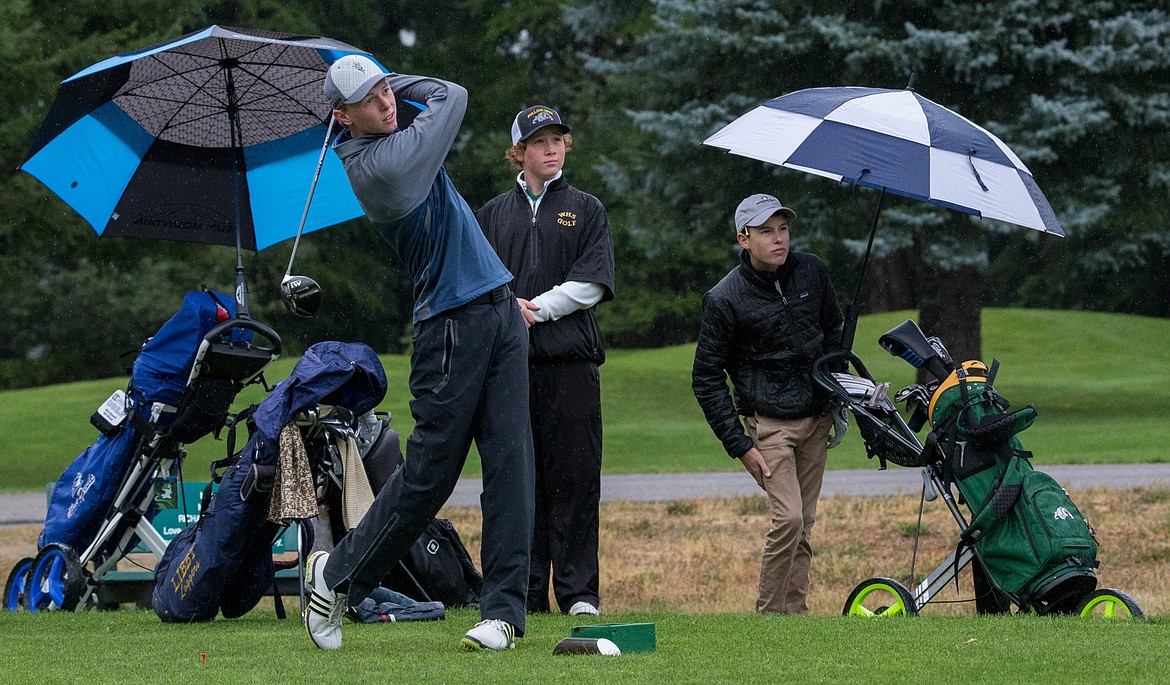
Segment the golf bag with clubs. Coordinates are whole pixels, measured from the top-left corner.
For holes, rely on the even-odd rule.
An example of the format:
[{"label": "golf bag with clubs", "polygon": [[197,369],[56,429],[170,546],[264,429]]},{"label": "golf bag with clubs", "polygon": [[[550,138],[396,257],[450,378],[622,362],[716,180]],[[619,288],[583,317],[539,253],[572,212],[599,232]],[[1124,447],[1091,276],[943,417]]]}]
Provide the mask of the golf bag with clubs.
[{"label": "golf bag with clubs", "polygon": [[[813,364],[816,381],[854,416],[869,456],[902,466],[923,468],[924,499],[943,498],[960,529],[958,548],[912,591],[891,578],[872,578],[858,585],[845,603],[844,614],[916,613],[967,566],[971,564],[979,613],[1005,613],[1014,603],[1020,610],[1041,614],[1089,613],[1102,602],[1139,617],[1142,610],[1127,594],[1116,590],[1096,590],[1097,542],[1092,528],[1061,486],[1046,474],[1035,470],[1017,435],[1035,422],[1036,411],[1031,405],[1009,413],[1009,404],[993,387],[999,362],[988,367],[978,360],[955,364],[938,338],[927,338],[913,321],[906,321],[880,337],[879,346],[934,376],[929,382],[905,387],[894,396],[911,410],[908,424],[887,396],[888,384],[876,382],[852,351],[833,352]],[[894,596],[875,612],[865,606],[867,596],[874,594]],[[828,373],[825,369],[844,360],[853,365],[858,374]],[[915,435],[928,421],[931,430],[923,444]]]},{"label": "golf bag with clubs", "polygon": [[186,452],[181,448],[223,427],[233,400],[246,384],[262,381],[262,369],[280,354],[280,339],[269,327],[236,315],[235,301],[222,293],[205,291],[186,294],[181,308],[139,350],[126,391],[116,391],[90,420],[102,434],[66,468],[53,489],[36,557],[21,560],[12,571],[5,592],[5,609],[78,610],[91,601],[101,604],[117,603],[114,588],[103,584],[102,577],[140,543],[161,558],[167,543],[148,521],[155,513],[156,481],[172,489]]},{"label": "golf bag with clubs", "polygon": [[[319,412],[321,404],[341,409],[350,414],[363,414],[372,410],[385,397],[386,377],[379,360],[370,348],[359,343],[322,342],[309,347],[292,371],[246,418],[252,432],[243,450],[212,466],[215,493],[209,484],[201,517],[172,540],[155,570],[154,609],[162,620],[170,622],[210,621],[219,613],[233,619],[251,610],[272,587],[276,570],[271,548],[283,518],[281,511],[269,511],[274,493],[301,499],[293,504],[293,518],[307,519],[317,515],[315,490],[307,451],[286,444],[289,437],[301,435],[294,427],[288,435],[283,432],[304,412]],[[301,548],[311,547],[311,540],[300,539]],[[223,475],[215,474],[216,468],[225,468]]]},{"label": "golf bag with clubs", "polygon": [[[398,435],[390,426],[388,414],[373,411],[386,394],[386,376],[373,350],[360,343],[321,342],[309,348],[286,380],[280,382],[263,402],[238,416],[234,428],[246,424],[251,435],[243,450],[212,466],[218,489],[207,488],[202,518],[174,539],[155,570],[154,609],[167,622],[209,621],[219,614],[231,619],[249,612],[270,590],[277,598],[277,613],[284,616],[274,575],[279,568],[302,567],[301,556],[314,546],[314,527],[308,520],[324,513],[322,530],[336,540],[358,522],[370,501],[403,462]],[[450,523],[436,518],[383,586],[412,600],[439,601],[452,605],[477,603],[479,584],[469,593],[468,584],[481,579]],[[288,520],[298,521],[298,559],[274,562],[271,545]],[[442,524],[454,535],[454,545],[443,534]]]}]

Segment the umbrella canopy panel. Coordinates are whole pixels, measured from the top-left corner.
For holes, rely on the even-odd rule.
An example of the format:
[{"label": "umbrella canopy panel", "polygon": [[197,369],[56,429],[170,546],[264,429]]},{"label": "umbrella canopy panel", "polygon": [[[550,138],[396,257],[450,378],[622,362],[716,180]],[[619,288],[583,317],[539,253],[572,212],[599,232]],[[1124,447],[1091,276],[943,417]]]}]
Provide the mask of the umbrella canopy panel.
[{"label": "umbrella canopy panel", "polygon": [[[257,250],[295,235],[331,112],[320,87],[328,66],[342,55],[365,52],[338,41],[269,32],[212,27],[171,42],[97,63],[65,81],[21,168],[34,176],[75,209],[101,235],[137,236],[228,245],[236,244],[237,215],[241,247]],[[306,233],[362,215],[337,156],[327,155],[305,227]]]},{"label": "umbrella canopy panel", "polygon": [[908,90],[844,87],[804,89],[769,101],[732,122],[703,142],[733,153],[841,181],[876,188],[982,217],[992,218],[1062,236],[1063,232],[1051,207],[1023,162],[995,135],[958,114]]},{"label": "umbrella canopy panel", "polygon": [[193,42],[132,62],[126,82],[112,98],[119,107],[157,139],[198,147],[247,147],[276,140],[327,121],[331,110],[323,98],[321,84],[328,66],[316,48],[222,37]]}]

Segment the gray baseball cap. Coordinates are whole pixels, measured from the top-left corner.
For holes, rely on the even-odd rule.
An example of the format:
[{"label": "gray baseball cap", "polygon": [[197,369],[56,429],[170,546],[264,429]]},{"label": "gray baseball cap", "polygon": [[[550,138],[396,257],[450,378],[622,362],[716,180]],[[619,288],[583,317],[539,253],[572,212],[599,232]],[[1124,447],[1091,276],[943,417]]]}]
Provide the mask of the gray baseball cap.
[{"label": "gray baseball cap", "polygon": [[345,104],[350,104],[360,101],[378,83],[389,75],[370,58],[362,55],[351,54],[339,58],[329,67],[323,86],[324,96],[335,110]]},{"label": "gray baseball cap", "polygon": [[794,220],[798,217],[793,210],[782,205],[776,197],[765,194],[754,194],[741,201],[735,212],[735,225],[737,233],[742,233],[746,228],[760,225],[776,213],[781,212],[790,220]]}]

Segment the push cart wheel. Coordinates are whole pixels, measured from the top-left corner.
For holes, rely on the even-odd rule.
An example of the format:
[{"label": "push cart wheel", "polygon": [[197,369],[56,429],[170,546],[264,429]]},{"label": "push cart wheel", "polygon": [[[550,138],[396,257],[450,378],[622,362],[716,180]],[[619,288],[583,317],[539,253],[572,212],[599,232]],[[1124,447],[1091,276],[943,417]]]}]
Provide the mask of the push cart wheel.
[{"label": "push cart wheel", "polygon": [[75,551],[67,545],[54,543],[43,547],[32,563],[27,593],[28,607],[31,612],[63,610],[72,611],[77,609],[86,590],[87,584],[83,568]]},{"label": "push cart wheel", "polygon": [[1082,600],[1077,611],[1080,617],[1084,618],[1097,617],[1113,619],[1132,619],[1143,618],[1144,614],[1137,601],[1121,590],[1106,588],[1091,592]]},{"label": "push cart wheel", "polygon": [[31,568],[33,563],[33,557],[26,557],[19,560],[14,566],[6,582],[4,590],[4,610],[15,612],[27,607],[27,593]]},{"label": "push cart wheel", "polygon": [[856,586],[846,601],[842,613],[846,616],[859,616],[874,617],[915,615],[917,611],[910,591],[898,581],[883,577],[874,577],[866,580]]}]

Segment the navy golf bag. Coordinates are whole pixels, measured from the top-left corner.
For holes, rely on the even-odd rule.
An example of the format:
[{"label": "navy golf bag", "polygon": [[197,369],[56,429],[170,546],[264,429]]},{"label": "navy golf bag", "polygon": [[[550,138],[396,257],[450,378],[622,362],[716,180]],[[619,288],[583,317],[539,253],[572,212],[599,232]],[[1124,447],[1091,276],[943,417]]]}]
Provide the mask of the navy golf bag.
[{"label": "navy golf bag", "polygon": [[173,622],[211,621],[219,612],[227,618],[239,617],[254,607],[273,585],[275,567],[270,549],[280,524],[269,520],[269,500],[279,454],[279,435],[285,426],[307,415],[316,415],[321,405],[344,408],[346,414],[357,416],[371,411],[385,397],[386,375],[374,351],[361,343],[321,342],[309,348],[286,380],[280,382],[252,413],[249,421],[254,429],[244,448],[219,479],[219,489],[211,496],[198,522],[186,529],[170,543],[155,570],[154,609],[162,620]]}]

